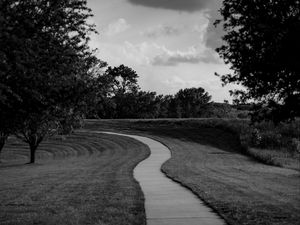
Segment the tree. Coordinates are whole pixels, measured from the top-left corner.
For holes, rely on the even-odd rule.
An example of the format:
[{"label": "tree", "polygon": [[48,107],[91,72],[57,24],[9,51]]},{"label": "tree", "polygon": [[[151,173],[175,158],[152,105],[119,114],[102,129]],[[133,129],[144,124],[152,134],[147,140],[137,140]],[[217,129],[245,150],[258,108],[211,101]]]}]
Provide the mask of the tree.
[{"label": "tree", "polygon": [[185,88],[187,89],[182,89],[176,94],[174,98],[177,105],[180,107],[181,111],[181,117],[187,118],[196,117],[201,117],[201,116],[204,112],[205,111],[208,104],[211,99],[211,96],[202,88]]},{"label": "tree", "polygon": [[140,88],[137,81],[138,76],[136,72],[132,69],[122,64],[122,65],[113,68],[109,67],[108,68],[105,73],[105,76],[109,77],[112,82],[112,87],[111,87],[114,94],[115,95],[121,95],[126,93],[130,93],[138,91]]},{"label": "tree", "polygon": [[170,117],[170,112],[171,106],[170,108],[171,102],[172,100],[173,102],[173,97],[172,95],[168,95],[162,96],[164,95],[161,95],[157,96],[157,97],[159,101],[159,111],[158,118],[165,118],[172,117],[171,115]]},{"label": "tree", "polygon": [[281,0],[256,0],[252,1],[242,0],[224,0],[223,5],[220,11],[223,18],[215,22],[216,25],[221,23],[226,33],[223,37],[224,44],[216,50],[227,64],[231,64],[232,74],[221,75],[221,79],[224,84],[233,83],[241,84],[247,90],[237,90],[230,92],[243,103],[252,100],[268,108],[268,115],[264,114],[264,118],[269,115],[269,119],[276,121],[291,119],[298,115],[300,110],[300,70],[299,57],[300,47],[299,43],[300,37],[300,0],[285,1]]},{"label": "tree", "polygon": [[115,81],[116,77],[111,75],[107,73],[107,69],[103,72],[103,68],[107,66],[106,62],[105,64],[100,65],[100,67],[94,69],[93,74],[94,79],[93,80],[93,92],[94,90],[93,96],[90,97],[90,99],[88,107],[88,118],[103,118],[107,119],[116,117],[115,116],[115,110],[116,106],[115,103],[112,98],[115,94]]},{"label": "tree", "polygon": [[159,113],[160,108],[160,104],[161,98],[158,96],[157,96],[156,92],[152,92],[138,91],[134,96],[135,100],[135,104],[134,104],[132,109],[134,117],[135,118],[157,118]]},{"label": "tree", "polygon": [[120,65],[120,66],[112,68],[109,66],[104,75],[109,82],[111,91],[111,96],[110,96],[113,101],[115,105],[115,113],[114,118],[128,118],[132,117],[132,108],[134,104],[135,99],[135,95],[136,95],[140,88],[137,80],[138,76],[136,72],[132,69],[124,65]]},{"label": "tree", "polygon": [[0,2],[0,58],[0,77],[1,81],[0,92],[4,94],[1,99],[9,99],[6,104],[11,104],[21,121],[21,126],[18,134],[23,134],[23,140],[29,144],[31,152],[30,162],[34,163],[36,149],[45,136],[58,128],[58,122],[62,120],[60,116],[69,114],[64,112],[78,112],[82,106],[91,76],[90,69],[100,62],[94,55],[93,51],[88,47],[89,34],[95,31],[94,25],[88,24],[87,19],[92,16],[85,0],[61,0],[57,1],[43,0],[22,1],[16,0],[5,0]]}]

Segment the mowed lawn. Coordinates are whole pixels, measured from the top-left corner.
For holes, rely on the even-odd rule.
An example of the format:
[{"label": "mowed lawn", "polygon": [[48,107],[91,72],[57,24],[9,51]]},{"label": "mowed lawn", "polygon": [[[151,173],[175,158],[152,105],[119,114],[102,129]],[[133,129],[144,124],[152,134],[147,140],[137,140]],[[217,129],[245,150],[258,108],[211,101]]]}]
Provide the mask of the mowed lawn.
[{"label": "mowed lawn", "polygon": [[197,128],[186,127],[183,119],[178,123],[170,123],[163,120],[157,121],[147,121],[129,120],[111,121],[107,120],[105,121],[89,121],[87,127],[91,129],[120,130],[126,133],[133,133],[146,136],[151,137],[161,142],[170,148],[172,153],[172,157],[168,162],[164,164],[162,170],[170,177],[190,189],[202,199],[224,218],[230,225],[268,225],[295,225],[300,223],[300,174],[298,170],[289,169],[265,165],[239,153],[241,147],[238,139],[235,135],[216,128],[201,127]]},{"label": "mowed lawn", "polygon": [[28,159],[28,150],[26,145],[11,139],[5,147],[0,165],[0,225],[25,225],[29,224],[64,225],[90,224],[105,225],[145,225],[144,197],[140,187],[133,177],[133,169],[138,163],[149,155],[148,147],[130,138],[85,132],[78,132],[63,140],[58,138],[43,142],[37,153],[37,163],[33,165],[25,165]]}]

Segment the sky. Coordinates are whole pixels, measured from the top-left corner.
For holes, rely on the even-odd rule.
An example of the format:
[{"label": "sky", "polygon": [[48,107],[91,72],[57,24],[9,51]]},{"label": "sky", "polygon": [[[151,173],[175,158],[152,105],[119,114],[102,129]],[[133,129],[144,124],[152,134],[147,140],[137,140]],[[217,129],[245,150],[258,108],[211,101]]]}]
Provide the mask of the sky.
[{"label": "sky", "polygon": [[220,18],[218,11],[221,5],[221,0],[88,0],[88,6],[92,9],[94,16],[91,22],[95,23],[99,34],[93,35],[90,44],[92,48],[98,48],[98,57],[113,67],[123,64],[130,67],[136,71],[139,76],[139,84],[144,91],[154,91],[160,94],[174,94],[181,89],[195,87],[202,87],[212,96],[212,100],[216,102],[222,102],[225,100],[231,100],[229,90],[236,87],[230,86],[222,87],[220,78],[214,75],[216,72],[220,74],[225,74],[230,72],[229,68],[218,55],[214,49],[221,45],[222,30],[214,28],[213,23],[215,19]]}]

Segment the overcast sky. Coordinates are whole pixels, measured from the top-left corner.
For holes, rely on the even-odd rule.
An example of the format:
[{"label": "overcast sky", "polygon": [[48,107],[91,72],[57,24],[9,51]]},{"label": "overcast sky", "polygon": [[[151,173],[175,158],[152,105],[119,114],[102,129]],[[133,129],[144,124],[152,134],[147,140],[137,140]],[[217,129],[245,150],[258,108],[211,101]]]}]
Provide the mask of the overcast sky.
[{"label": "overcast sky", "polygon": [[217,11],[220,7],[220,0],[88,0],[88,5],[93,11],[94,15],[93,22],[97,25],[97,29],[100,34],[92,38],[91,46],[99,49],[99,57],[111,66],[116,66],[123,64],[132,68],[139,74],[139,83],[143,90],[148,91],[155,91],[159,94],[174,94],[180,89],[194,87],[202,87],[212,95],[214,101],[221,102],[226,99],[230,100],[228,91],[231,87],[222,87],[219,78],[214,75],[215,72],[223,74],[230,72],[228,68],[213,50],[220,45],[221,29],[217,30],[211,25],[218,16]]}]

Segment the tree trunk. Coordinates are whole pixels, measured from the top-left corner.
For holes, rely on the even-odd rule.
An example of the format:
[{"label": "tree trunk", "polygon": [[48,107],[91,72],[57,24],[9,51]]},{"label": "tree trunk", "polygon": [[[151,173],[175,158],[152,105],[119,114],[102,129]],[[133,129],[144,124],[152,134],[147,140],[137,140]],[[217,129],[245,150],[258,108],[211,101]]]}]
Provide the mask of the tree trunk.
[{"label": "tree trunk", "polygon": [[35,163],[35,156],[36,150],[38,146],[36,145],[30,145],[30,162],[28,163],[32,164]]},{"label": "tree trunk", "polygon": [[7,136],[0,136],[0,163],[1,161],[1,152],[4,146],[5,142],[7,138]]}]

